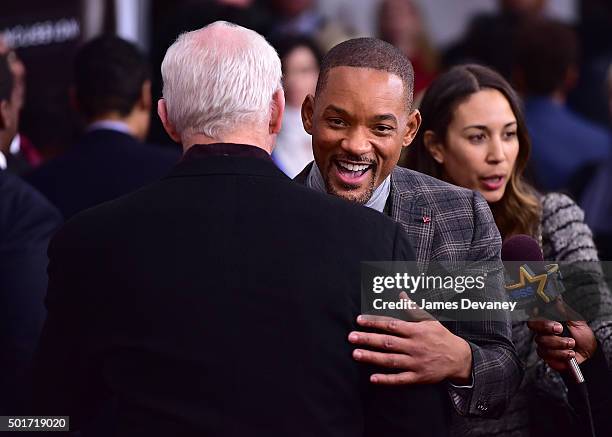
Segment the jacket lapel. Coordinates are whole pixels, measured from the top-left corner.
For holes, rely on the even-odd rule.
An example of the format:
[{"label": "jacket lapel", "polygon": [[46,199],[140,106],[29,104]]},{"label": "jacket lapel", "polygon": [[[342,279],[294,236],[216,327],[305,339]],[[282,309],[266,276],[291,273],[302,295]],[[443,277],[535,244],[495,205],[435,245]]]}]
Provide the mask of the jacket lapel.
[{"label": "jacket lapel", "polygon": [[418,194],[411,190],[400,190],[392,175],[391,184],[391,218],[395,221],[401,224],[402,228],[408,233],[409,240],[413,244],[419,269],[423,271],[427,269],[431,255],[431,251],[434,232],[435,220],[432,209],[423,204],[420,200]]}]

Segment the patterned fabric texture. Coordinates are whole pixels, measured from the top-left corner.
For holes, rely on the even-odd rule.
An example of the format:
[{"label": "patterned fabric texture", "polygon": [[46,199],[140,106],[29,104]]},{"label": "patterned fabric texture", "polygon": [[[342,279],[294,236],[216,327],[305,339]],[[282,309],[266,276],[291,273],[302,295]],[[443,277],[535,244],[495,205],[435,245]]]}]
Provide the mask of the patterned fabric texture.
[{"label": "patterned fabric texture", "polygon": [[[502,417],[498,420],[474,419],[466,420],[453,432],[457,436],[492,436],[519,437],[536,436],[540,437],[565,435],[575,423],[575,416],[567,398],[567,389],[560,375],[545,364],[537,355],[533,334],[524,323],[513,324],[512,337],[520,358],[525,367],[525,375],[519,390]],[[584,222],[584,213],[568,196],[558,193],[550,193],[541,197],[542,213],[540,229],[544,260],[561,262],[568,261],[575,262],[580,271],[571,273],[581,275],[581,286],[578,293],[564,296],[565,301],[574,308],[581,308],[581,314],[597,314],[593,320],[585,316],[594,332],[609,363],[612,363],[612,295],[603,280],[603,274],[597,263],[598,257],[590,229]],[[590,304],[599,308],[589,308]],[[566,276],[568,282],[572,279]]]},{"label": "patterned fabric texture", "polygon": [[[390,216],[402,225],[414,247],[417,259],[425,270],[430,261],[496,261],[500,259],[501,239],[488,205],[479,193],[452,185],[412,170],[396,167],[391,174]],[[522,374],[521,365],[510,339],[511,335],[509,320],[504,323],[490,321],[444,323],[450,331],[468,341],[473,352],[473,388],[460,388],[449,384],[449,393],[458,414],[463,416],[482,417],[495,417],[502,413],[521,382]],[[455,420],[462,420],[456,415]]]},{"label": "patterned fabric texture", "polygon": [[[484,261],[500,261],[501,238],[488,205],[481,195],[470,190],[454,186],[418,172],[396,166],[391,175],[390,214],[393,219],[401,224],[413,245],[421,269],[425,270],[431,261],[447,262]],[[473,354],[473,385],[469,387],[459,387],[449,384],[449,394],[456,411],[454,420],[458,420],[459,416],[486,417],[497,417],[503,412],[522,380],[522,367],[511,339],[511,326],[509,320],[503,322],[489,321],[444,323],[450,331],[468,341]],[[293,180],[304,185],[311,163]]]}]

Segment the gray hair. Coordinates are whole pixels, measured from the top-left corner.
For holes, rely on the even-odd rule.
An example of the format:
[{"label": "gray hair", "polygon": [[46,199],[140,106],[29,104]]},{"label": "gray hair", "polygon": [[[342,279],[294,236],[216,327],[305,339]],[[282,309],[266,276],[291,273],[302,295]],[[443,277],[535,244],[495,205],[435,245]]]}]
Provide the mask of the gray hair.
[{"label": "gray hair", "polygon": [[169,119],[179,133],[188,135],[202,134],[212,138],[219,138],[227,132],[244,125],[265,123],[269,120],[273,94],[281,88],[281,62],[276,52],[261,35],[251,30],[223,21],[218,21],[201,29],[181,34],[168,49],[161,66],[163,82],[163,96],[165,100]]}]

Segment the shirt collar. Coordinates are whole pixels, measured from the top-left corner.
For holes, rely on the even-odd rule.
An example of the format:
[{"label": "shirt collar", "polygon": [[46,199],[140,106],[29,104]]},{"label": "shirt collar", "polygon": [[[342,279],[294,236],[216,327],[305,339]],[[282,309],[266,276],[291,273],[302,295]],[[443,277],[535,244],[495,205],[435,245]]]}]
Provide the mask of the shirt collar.
[{"label": "shirt collar", "polygon": [[11,142],[9,149],[11,154],[15,155],[19,153],[21,149],[21,138],[19,133],[17,133]]},{"label": "shirt collar", "polygon": [[[383,213],[387,201],[390,193],[390,175],[385,178],[385,179],[374,191],[371,197],[365,204],[365,206]],[[323,193],[327,193],[324,180],[316,163],[314,161],[306,180],[306,185],[310,188]]]},{"label": "shirt collar", "polygon": [[251,145],[230,143],[213,143],[211,144],[197,144],[190,147],[185,153],[182,160],[190,160],[204,157],[213,156],[251,157],[272,161],[270,155],[264,150],[259,147]]},{"label": "shirt collar", "polygon": [[121,121],[115,120],[99,120],[88,125],[86,131],[91,132],[97,130],[110,130],[115,131],[129,135],[134,136],[129,127],[126,123]]},{"label": "shirt collar", "polygon": [[7,161],[5,155],[0,150],[0,171],[2,170],[6,170],[7,166]]}]

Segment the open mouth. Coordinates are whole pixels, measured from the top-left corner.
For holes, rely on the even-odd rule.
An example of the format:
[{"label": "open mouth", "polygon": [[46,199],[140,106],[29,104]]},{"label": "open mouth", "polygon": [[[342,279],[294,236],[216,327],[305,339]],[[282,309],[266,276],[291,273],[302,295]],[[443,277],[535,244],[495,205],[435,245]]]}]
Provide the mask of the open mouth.
[{"label": "open mouth", "polygon": [[491,190],[495,190],[501,187],[503,184],[505,178],[503,176],[495,175],[497,176],[492,176],[484,178],[480,178],[483,184],[487,189]]},{"label": "open mouth", "polygon": [[357,179],[363,176],[369,170],[374,166],[370,163],[352,163],[344,161],[334,161],[339,173],[344,177],[351,179]]}]

